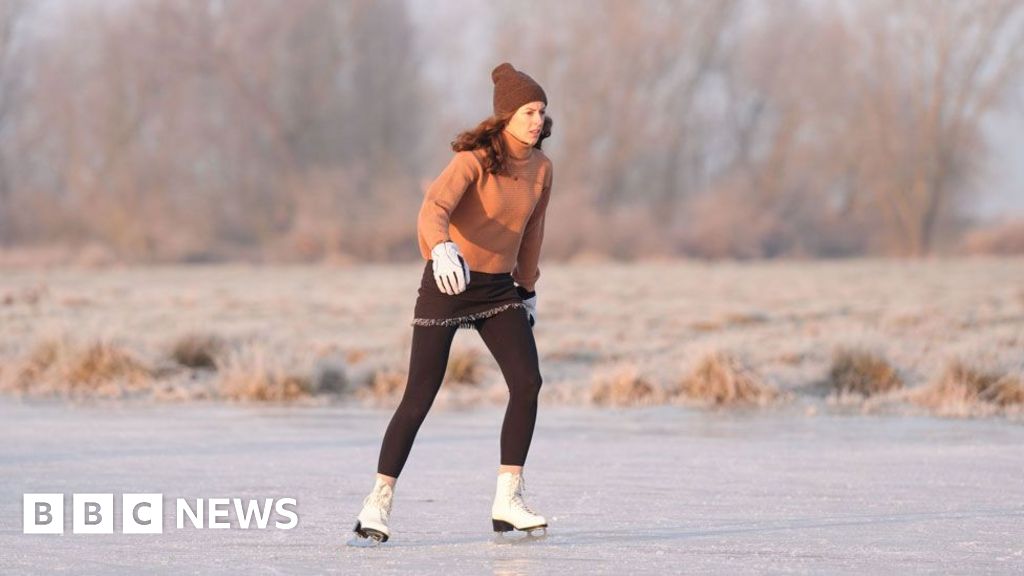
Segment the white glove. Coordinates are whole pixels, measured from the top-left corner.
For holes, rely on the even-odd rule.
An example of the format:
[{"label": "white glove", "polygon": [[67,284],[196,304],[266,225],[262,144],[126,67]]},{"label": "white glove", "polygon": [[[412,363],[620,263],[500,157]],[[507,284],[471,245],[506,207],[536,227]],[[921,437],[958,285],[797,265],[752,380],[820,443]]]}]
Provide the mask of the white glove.
[{"label": "white glove", "polygon": [[431,251],[434,277],[440,292],[450,295],[455,295],[465,291],[470,281],[470,273],[469,268],[458,247],[455,243],[450,241],[437,244]]},{"label": "white glove", "polygon": [[537,315],[537,293],[528,291],[520,285],[515,284],[518,293],[522,299],[527,311],[529,322],[531,327],[535,326]]}]

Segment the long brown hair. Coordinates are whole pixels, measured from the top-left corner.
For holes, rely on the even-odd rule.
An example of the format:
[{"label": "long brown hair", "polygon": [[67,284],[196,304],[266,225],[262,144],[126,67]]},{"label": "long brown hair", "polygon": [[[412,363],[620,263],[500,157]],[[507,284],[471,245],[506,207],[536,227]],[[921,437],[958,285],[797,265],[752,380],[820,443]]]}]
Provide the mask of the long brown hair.
[{"label": "long brown hair", "polygon": [[[508,174],[508,167],[507,163],[508,155],[501,133],[515,112],[508,112],[489,117],[472,129],[461,132],[451,144],[452,150],[456,152],[482,149],[487,153],[482,160],[484,170],[492,174]],[[553,123],[552,117],[545,116],[540,134],[534,148],[541,149],[543,140],[550,136]]]}]

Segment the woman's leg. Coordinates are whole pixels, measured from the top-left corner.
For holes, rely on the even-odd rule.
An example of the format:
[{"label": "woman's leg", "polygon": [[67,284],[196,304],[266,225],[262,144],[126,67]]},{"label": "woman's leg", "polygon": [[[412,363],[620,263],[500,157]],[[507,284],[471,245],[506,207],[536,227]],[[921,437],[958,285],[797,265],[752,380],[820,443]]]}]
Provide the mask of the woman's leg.
[{"label": "woman's leg", "polygon": [[538,397],[542,382],[536,345],[526,312],[518,307],[478,321],[477,326],[479,333],[501,369],[510,393],[501,434],[501,468],[520,469],[524,465],[531,442],[537,415]]},{"label": "woman's leg", "polygon": [[414,326],[407,383],[402,399],[391,420],[383,439],[378,465],[378,475],[392,485],[401,472],[409,455],[417,433],[429,410],[442,384],[453,339],[458,328],[454,326]]}]

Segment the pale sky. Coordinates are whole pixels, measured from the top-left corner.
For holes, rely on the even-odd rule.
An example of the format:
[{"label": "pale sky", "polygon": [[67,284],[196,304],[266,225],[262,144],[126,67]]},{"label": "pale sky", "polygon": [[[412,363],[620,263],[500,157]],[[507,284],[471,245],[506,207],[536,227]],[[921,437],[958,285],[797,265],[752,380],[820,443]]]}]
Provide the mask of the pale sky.
[{"label": "pale sky", "polygon": [[978,205],[977,214],[985,218],[998,218],[1004,216],[1024,216],[1024,107],[1018,107],[1015,111],[1005,113],[993,118],[989,123],[990,160],[988,176],[991,187],[988,192],[983,194]]}]

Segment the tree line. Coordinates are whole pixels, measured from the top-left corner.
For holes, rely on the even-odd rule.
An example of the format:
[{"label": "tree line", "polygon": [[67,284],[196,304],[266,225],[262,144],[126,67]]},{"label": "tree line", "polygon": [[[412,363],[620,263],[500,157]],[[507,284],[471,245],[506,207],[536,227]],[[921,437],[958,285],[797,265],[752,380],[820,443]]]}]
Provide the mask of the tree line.
[{"label": "tree line", "polygon": [[741,257],[886,255],[919,256],[955,250],[971,225],[971,206],[984,192],[989,147],[983,124],[994,114],[1020,107],[1024,40],[1024,4],[1011,0],[915,0],[843,2],[723,0],[514,2],[498,4],[414,3],[397,0],[156,0],[71,2],[4,0],[0,6],[0,247],[100,245],[122,259],[133,261],[296,260],[345,259],[383,261],[417,257],[415,218],[425,186],[445,164],[454,133],[482,119],[490,110],[490,67],[506,59],[543,82],[556,126],[544,148],[556,164],[544,257],[562,258],[594,254],[625,258],[649,256]]}]

